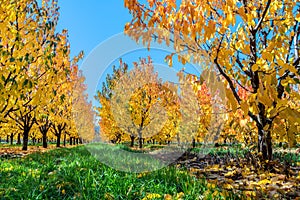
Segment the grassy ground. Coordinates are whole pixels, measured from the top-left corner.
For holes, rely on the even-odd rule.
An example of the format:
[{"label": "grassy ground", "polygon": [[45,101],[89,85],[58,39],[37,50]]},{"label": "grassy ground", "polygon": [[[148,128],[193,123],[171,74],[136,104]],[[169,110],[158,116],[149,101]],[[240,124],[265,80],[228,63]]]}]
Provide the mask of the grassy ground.
[{"label": "grassy ground", "polygon": [[149,173],[128,173],[117,171],[103,164],[89,153],[84,146],[80,146],[73,148],[61,148],[42,153],[38,152],[33,153],[22,158],[8,159],[0,159],[0,199],[194,199],[239,199],[238,194],[234,195],[226,191],[222,191],[214,186],[212,188],[205,180],[197,179],[193,176],[189,175],[187,171],[181,170],[173,166],[168,167]]},{"label": "grassy ground", "polygon": [[[249,199],[262,197],[267,198],[275,197],[279,193],[281,197],[296,198],[300,192],[294,191],[299,189],[296,182],[300,180],[299,173],[299,150],[285,152],[277,149],[274,155],[275,161],[259,164],[252,161],[259,162],[250,149],[240,147],[198,148],[189,150],[191,158],[183,158],[182,162],[178,162],[174,164],[152,172],[142,173],[133,173],[118,171],[116,165],[121,169],[129,169],[134,171],[158,165],[157,161],[142,154],[154,149],[161,149],[161,146],[150,146],[142,150],[129,148],[125,145],[101,145],[94,144],[87,146],[79,146],[72,148],[60,148],[45,151],[35,146],[30,147],[30,153],[14,158],[0,157],[0,199],[140,199],[144,200],[150,199]],[[1,149],[6,153],[15,149],[16,153],[20,153],[19,146],[9,146]],[[138,153],[143,157],[131,157],[132,153]],[[268,165],[268,171],[258,166]],[[111,157],[111,163],[104,161]],[[97,154],[96,158],[90,154]],[[196,160],[195,155],[200,156]],[[250,159],[250,163],[245,161]],[[254,185],[256,189],[252,190]],[[104,165],[108,164],[113,167]]]}]

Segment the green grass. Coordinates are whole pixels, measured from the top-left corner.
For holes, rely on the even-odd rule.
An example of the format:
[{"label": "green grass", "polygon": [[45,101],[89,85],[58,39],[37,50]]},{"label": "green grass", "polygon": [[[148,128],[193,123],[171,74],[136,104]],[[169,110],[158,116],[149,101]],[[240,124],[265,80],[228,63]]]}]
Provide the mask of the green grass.
[{"label": "green grass", "polygon": [[296,166],[297,164],[295,163],[300,163],[300,158],[299,153],[282,152],[274,152],[273,154],[273,158],[276,159],[280,160],[281,162],[285,162],[290,164],[292,166]]},{"label": "green grass", "polygon": [[44,153],[35,153],[23,158],[7,160],[0,160],[0,199],[141,199],[150,194],[158,194],[162,197],[157,199],[163,199],[166,194],[170,194],[174,197],[180,193],[184,193],[183,199],[198,199],[205,196],[209,199],[233,199],[238,197],[237,195],[229,194],[228,198],[222,197],[222,191],[217,188],[211,189],[206,187],[206,180],[199,180],[190,175],[186,171],[178,169],[173,166],[163,168],[154,172],[142,173],[133,173],[118,171],[103,164],[98,160],[83,146],[68,149],[66,148],[57,149]]},{"label": "green grass", "polygon": [[212,156],[221,156],[221,157],[229,154],[235,156],[239,156],[243,157],[244,155],[248,150],[249,149],[242,149],[241,147],[237,146],[229,146],[225,148],[221,147],[216,148],[214,147],[193,148],[189,150],[194,153],[206,154],[204,155],[208,154]]}]

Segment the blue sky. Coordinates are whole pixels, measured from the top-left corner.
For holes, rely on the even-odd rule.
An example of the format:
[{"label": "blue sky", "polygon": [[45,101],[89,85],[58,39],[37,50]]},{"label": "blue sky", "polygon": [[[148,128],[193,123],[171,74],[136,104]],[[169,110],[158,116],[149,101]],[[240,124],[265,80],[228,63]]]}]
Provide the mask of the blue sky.
[{"label": "blue sky", "polygon": [[110,1],[96,0],[78,1],[70,0],[59,0],[60,12],[60,17],[58,26],[58,30],[64,29],[68,29],[69,33],[69,38],[71,45],[71,55],[73,56],[77,54],[82,50],[84,51],[86,56],[100,43],[113,35],[117,34],[123,31],[125,23],[129,21],[131,16],[128,12],[124,7],[122,0],[108,0]]}]

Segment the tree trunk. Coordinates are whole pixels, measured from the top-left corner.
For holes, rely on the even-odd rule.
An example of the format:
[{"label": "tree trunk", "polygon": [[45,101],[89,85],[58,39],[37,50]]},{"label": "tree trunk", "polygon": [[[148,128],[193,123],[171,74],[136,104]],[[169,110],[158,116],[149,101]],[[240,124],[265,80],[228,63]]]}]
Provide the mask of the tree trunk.
[{"label": "tree trunk", "polygon": [[192,140],[192,147],[195,148],[196,146],[196,142],[194,137]]},{"label": "tree trunk", "polygon": [[52,126],[54,130],[57,141],[56,139],[56,147],[60,147],[60,145],[62,133],[66,126],[66,123],[61,123],[63,124],[59,124],[56,126],[57,125],[52,125]]},{"label": "tree trunk", "polygon": [[262,129],[259,128],[258,131],[258,151],[261,152],[262,152],[263,158],[265,160],[271,160],[272,158],[272,144],[271,135],[270,131],[266,131]]},{"label": "tree trunk", "polygon": [[47,134],[46,133],[42,133],[42,138],[43,148],[47,148]]},{"label": "tree trunk", "polygon": [[268,159],[268,160],[272,160],[273,159],[272,155],[273,157],[272,142],[271,133],[269,130],[268,132],[266,141],[267,145]]},{"label": "tree trunk", "polygon": [[139,137],[139,148],[142,148],[143,146],[142,139],[143,138]]},{"label": "tree trunk", "polygon": [[76,143],[78,146],[79,142],[79,138],[76,138]]},{"label": "tree trunk", "polygon": [[56,134],[57,138],[56,145],[56,147],[60,147],[60,146],[61,132],[60,134],[60,132]]},{"label": "tree trunk", "polygon": [[29,133],[29,129],[26,127],[24,127],[23,136],[23,145],[22,150],[27,151],[28,149],[28,143]]},{"label": "tree trunk", "polygon": [[72,141],[72,137],[69,138],[70,145],[73,145]]},{"label": "tree trunk", "polygon": [[11,132],[10,139],[10,144],[13,145],[13,138],[14,134],[12,133]]},{"label": "tree trunk", "polygon": [[46,119],[46,123],[40,126],[39,127],[40,131],[42,134],[42,139],[41,137],[43,148],[47,148],[47,134],[51,126],[51,123],[47,117]]},{"label": "tree trunk", "polygon": [[[9,143],[9,135],[7,135],[6,143]],[[0,141],[1,143],[1,139]]]},{"label": "tree trunk", "polygon": [[21,135],[22,134],[18,133],[17,138],[17,144],[20,145],[21,143]]},{"label": "tree trunk", "polygon": [[134,143],[135,137],[131,135],[130,138],[131,138],[131,142],[130,147],[133,147],[134,145]]},{"label": "tree trunk", "polygon": [[142,136],[142,132],[140,129],[138,132],[138,136],[139,148],[142,148],[143,145],[142,141],[143,143],[142,138],[143,140]]},{"label": "tree trunk", "polygon": [[42,144],[43,148],[47,148],[47,133],[49,129],[49,128],[42,127],[44,128],[40,128],[40,132],[42,133]]}]

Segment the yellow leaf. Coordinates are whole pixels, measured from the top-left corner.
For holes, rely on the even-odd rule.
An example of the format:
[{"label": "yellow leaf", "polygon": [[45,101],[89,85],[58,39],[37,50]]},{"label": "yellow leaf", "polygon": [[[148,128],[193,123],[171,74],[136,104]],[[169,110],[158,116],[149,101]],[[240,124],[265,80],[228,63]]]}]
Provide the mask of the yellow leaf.
[{"label": "yellow leaf", "polygon": [[235,169],[234,171],[230,171],[223,175],[226,177],[230,177],[232,176],[236,173]]},{"label": "yellow leaf", "polygon": [[241,101],[241,108],[243,111],[245,115],[249,115],[248,114],[249,107],[247,102],[243,101],[242,103]]},{"label": "yellow leaf", "polygon": [[259,112],[256,104],[251,104],[253,105],[249,107],[249,111],[253,113],[254,114],[258,114],[258,112]]},{"label": "yellow leaf", "polygon": [[167,55],[165,58],[165,63],[166,61],[171,68],[173,64],[172,58],[172,55]]},{"label": "yellow leaf", "polygon": [[159,194],[154,193],[150,193],[146,195],[147,196],[142,199],[143,200],[149,200],[154,199],[161,198],[161,195]]},{"label": "yellow leaf", "polygon": [[237,108],[237,102],[231,90],[230,89],[226,89],[226,96],[230,105],[231,106],[233,111],[235,112]]},{"label": "yellow leaf", "polygon": [[267,107],[268,107],[272,106],[272,102],[273,103],[271,99],[267,96],[265,96],[261,94],[259,95],[258,96],[258,101],[265,105]]},{"label": "yellow leaf", "polygon": [[300,13],[297,14],[295,19],[299,22],[300,22]]},{"label": "yellow leaf", "polygon": [[252,71],[257,71],[259,68],[258,64],[254,64],[252,67]]},{"label": "yellow leaf", "polygon": [[177,199],[181,199],[184,195],[184,194],[185,193],[181,192],[177,194],[176,197]]},{"label": "yellow leaf", "polygon": [[172,200],[172,196],[169,194],[165,194],[164,199],[165,200]]},{"label": "yellow leaf", "polygon": [[258,185],[264,185],[269,184],[272,182],[270,180],[266,179],[260,181],[259,180]]},{"label": "yellow leaf", "polygon": [[274,61],[273,60],[273,57],[271,53],[269,52],[263,52],[262,54],[262,58],[269,61],[270,62]]},{"label": "yellow leaf", "polygon": [[216,186],[216,185],[212,183],[208,183],[207,186],[209,188],[215,188]]},{"label": "yellow leaf", "polygon": [[233,186],[230,184],[224,184],[223,186],[224,188],[229,190],[233,189]]},{"label": "yellow leaf", "polygon": [[247,199],[251,197],[255,197],[256,195],[255,191],[245,191],[244,193],[247,197]]}]

